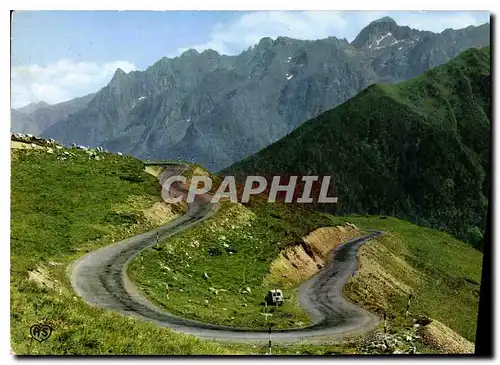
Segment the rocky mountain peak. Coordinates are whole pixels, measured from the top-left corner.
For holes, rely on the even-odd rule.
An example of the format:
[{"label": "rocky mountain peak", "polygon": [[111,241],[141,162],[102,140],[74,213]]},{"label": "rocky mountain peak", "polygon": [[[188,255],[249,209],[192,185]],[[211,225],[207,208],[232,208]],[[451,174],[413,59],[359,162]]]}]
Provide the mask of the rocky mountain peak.
[{"label": "rocky mountain peak", "polygon": [[388,23],[392,23],[396,25],[397,25],[395,21],[395,20],[388,16],[386,16],[371,22],[370,24],[375,24]]},{"label": "rocky mountain peak", "polygon": [[117,68],[111,80],[107,86],[102,89],[108,90],[107,91],[107,92],[111,91],[115,93],[120,93],[120,92],[128,83],[128,74],[121,69],[122,68]]},{"label": "rocky mountain peak", "polygon": [[125,76],[126,74],[121,68],[117,68],[117,70],[115,72],[114,76],[121,77],[121,76]]},{"label": "rocky mountain peak", "polygon": [[112,78],[111,83],[114,81],[115,82],[122,80],[127,76],[127,72],[126,74],[121,68],[117,68]]},{"label": "rocky mountain peak", "polygon": [[206,49],[200,54],[203,55],[213,57],[220,56],[220,55],[216,50],[210,49]]},{"label": "rocky mountain peak", "polygon": [[273,41],[273,45],[285,46],[289,43],[291,43],[295,40],[294,39],[287,37],[282,36],[278,36],[274,42]]},{"label": "rocky mountain peak", "polygon": [[258,44],[257,47],[258,48],[268,49],[272,47],[274,42],[273,42],[272,38],[268,37],[265,37],[261,39]]},{"label": "rocky mountain peak", "polygon": [[183,52],[180,56],[181,57],[198,56],[200,53],[195,49],[191,48]]},{"label": "rocky mountain peak", "polygon": [[375,47],[379,46],[382,41],[386,40],[390,40],[390,38],[395,38],[395,33],[399,27],[393,19],[389,17],[383,17],[383,18],[376,20],[372,22],[362,30],[351,44],[356,48],[360,48],[366,46],[370,46]]},{"label": "rocky mountain peak", "polygon": [[36,111],[36,110],[50,106],[51,105],[43,101],[38,101],[40,102],[33,102],[23,107],[15,109],[18,111],[24,113],[31,113]]}]

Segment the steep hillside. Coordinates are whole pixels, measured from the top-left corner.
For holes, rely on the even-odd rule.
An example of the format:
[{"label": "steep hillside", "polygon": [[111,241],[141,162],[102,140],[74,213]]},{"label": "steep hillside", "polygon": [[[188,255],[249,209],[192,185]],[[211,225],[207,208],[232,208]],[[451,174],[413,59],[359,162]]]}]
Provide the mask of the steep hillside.
[{"label": "steep hillside", "polygon": [[445,65],[437,67],[414,79],[394,85],[372,85],[345,103],[305,123],[289,135],[256,154],[224,170],[224,174],[252,175],[258,173],[320,175],[334,175],[335,190],[339,198],[336,213],[362,213],[395,215],[421,224],[446,230],[480,248],[482,243],[481,234],[485,225],[490,179],[489,167],[490,107],[490,47],[481,49],[470,49]]},{"label": "steep hillside", "polygon": [[101,145],[111,150],[123,152],[149,159],[178,158],[203,164],[212,171],[216,171],[261,149],[289,133],[305,121],[345,101],[374,82],[395,82],[407,79],[448,60],[467,48],[489,45],[490,24],[458,30],[446,30],[439,34],[398,26],[391,18],[384,18],[368,25],[352,43],[333,37],[311,41],[279,37],[274,40],[265,37],[256,45],[236,56],[221,55],[211,49],[200,53],[190,50],[175,58],[163,58],[144,71],[125,72],[118,70],[108,85],[99,91],[87,107],[44,130],[43,135],[67,144],[76,143],[95,147]]},{"label": "steep hillside", "polygon": [[366,243],[358,252],[359,270],[344,289],[344,293],[351,301],[363,305],[366,309],[380,314],[387,313],[392,327],[407,323],[406,313],[408,296],[412,293],[412,299],[410,303],[409,318],[418,318],[423,315],[438,320],[470,341],[475,342],[483,255],[478,251],[443,232],[417,226],[413,224],[390,217],[385,218],[360,216],[349,216],[344,218],[361,228],[380,229],[387,233],[380,238]]}]

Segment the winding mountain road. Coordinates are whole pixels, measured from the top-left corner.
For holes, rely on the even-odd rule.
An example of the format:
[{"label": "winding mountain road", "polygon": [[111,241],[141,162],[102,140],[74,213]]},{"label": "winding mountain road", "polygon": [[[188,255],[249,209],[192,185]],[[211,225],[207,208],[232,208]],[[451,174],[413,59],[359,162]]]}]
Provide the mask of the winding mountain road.
[{"label": "winding mountain road", "polygon": [[[68,274],[75,292],[90,304],[111,310],[115,310],[126,315],[132,315],[178,331],[206,339],[240,342],[259,342],[268,340],[268,330],[249,330],[200,322],[179,317],[166,312],[154,305],[141,295],[126,275],[127,264],[143,250],[155,245],[157,232],[162,239],[184,230],[210,216],[217,210],[218,206],[209,202],[209,196],[196,196],[195,201],[189,205],[187,213],[162,227],[105,247],[87,254],[76,261],[69,267]],[[274,342],[317,342],[336,340],[348,335],[372,329],[379,323],[378,317],[345,300],[342,295],[343,287],[356,270],[357,266],[356,255],[357,249],[365,242],[381,234],[375,230],[373,233],[345,242],[331,253],[332,257],[322,270],[299,288],[299,299],[302,306],[311,316],[313,324],[308,327],[274,331],[272,337]],[[179,175],[187,167],[175,165],[166,169],[159,177],[160,183],[170,176]],[[162,191],[163,198],[168,194],[175,195],[188,193],[180,185],[174,185],[169,192]]]}]

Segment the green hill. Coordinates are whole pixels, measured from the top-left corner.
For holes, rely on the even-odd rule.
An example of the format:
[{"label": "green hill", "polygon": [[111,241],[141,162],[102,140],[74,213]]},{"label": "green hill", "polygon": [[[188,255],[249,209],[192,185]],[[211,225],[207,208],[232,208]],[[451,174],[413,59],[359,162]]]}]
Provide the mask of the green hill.
[{"label": "green hill", "polygon": [[259,173],[276,174],[332,175],[339,202],[335,208],[337,214],[358,213],[393,215],[422,225],[444,230],[482,250],[482,232],[485,225],[490,180],[489,165],[490,133],[490,86],[490,48],[469,49],[447,63],[433,69],[414,79],[396,84],[373,84],[347,102],[305,123],[285,137],[254,155],[237,163],[221,172],[225,174],[250,175]]},{"label": "green hill", "polygon": [[[157,169],[133,157],[73,148],[66,148],[53,144],[11,141],[11,150],[10,330],[11,349],[18,355],[255,355],[264,355],[268,350],[267,344],[233,344],[198,339],[146,321],[89,305],[74,292],[67,275],[68,268],[75,260],[89,252],[162,225],[183,213],[183,207],[162,204],[160,184],[152,174]],[[280,225],[277,217],[271,226],[260,227],[259,232],[275,228],[274,234],[295,237],[303,233],[307,224],[329,223],[329,218],[313,216],[299,220],[299,213],[294,213],[295,226]],[[355,349],[354,345],[319,345],[273,346],[273,354],[322,354]],[[46,341],[39,343],[30,337],[30,327],[38,322],[50,325],[54,331]],[[267,262],[259,262],[253,270],[248,271],[248,285],[259,278],[254,271],[260,272]],[[262,250],[278,251],[271,240],[266,248],[260,243]],[[200,228],[195,226],[180,237],[197,234]],[[258,257],[251,249],[244,251],[257,261]],[[174,248],[177,241],[168,241]],[[153,271],[159,262],[152,262]],[[219,269],[225,268],[219,259]],[[200,274],[198,281],[206,283]],[[217,278],[213,271],[209,271],[211,275]]]},{"label": "green hill", "polygon": [[[75,294],[67,277],[67,268],[74,260],[88,252],[163,224],[151,211],[161,201],[160,186],[155,178],[143,170],[145,164],[134,158],[99,152],[99,159],[92,158],[83,150],[51,147],[14,142],[11,151],[11,226],[10,261],[11,265],[10,306],[11,348],[18,355],[149,354],[248,354],[252,349],[248,346],[222,345],[178,333],[132,317],[125,317],[116,312],[90,306]],[[30,326],[38,323],[47,323],[54,329],[50,338],[40,344],[30,338]],[[163,219],[171,219],[180,213],[173,211]]]},{"label": "green hill", "polygon": [[[170,213],[160,218],[155,207],[161,203],[160,188],[155,177],[144,171],[144,163],[134,158],[97,151],[92,158],[87,151],[13,142],[11,153],[11,265],[10,306],[11,346],[16,354],[60,355],[65,354],[131,354],[135,355],[154,354],[266,354],[267,345],[234,344],[203,341],[139,319],[89,305],[74,292],[67,277],[67,266],[86,253],[160,225],[181,214],[183,210],[170,206]],[[482,254],[469,246],[446,235],[389,218],[351,216],[343,218],[286,205],[276,206],[257,199],[245,206],[223,206],[215,216],[159,244],[160,250],[145,250],[129,267],[130,276],[150,299],[182,316],[216,323],[252,325],[252,319],[259,315],[252,304],[261,299],[266,286],[284,285],[287,278],[271,274],[282,253],[295,249],[303,236],[320,226],[335,226],[350,221],[363,228],[381,228],[388,234],[381,239],[367,244],[367,251],[362,254],[360,276],[356,275],[345,291],[348,298],[374,312],[383,304],[391,315],[390,330],[405,333],[407,325],[398,323],[405,307],[406,293],[380,280],[373,286],[374,279],[382,272],[395,278],[417,296],[411,315],[415,318],[422,314],[432,316],[468,339],[474,340]],[[362,342],[353,340],[322,346],[305,344],[273,346],[273,354],[306,354],[363,353]],[[287,327],[291,321],[305,319],[291,300],[273,319]],[[47,341],[39,343],[30,339],[30,325],[44,322],[52,326],[54,332]],[[230,292],[243,287],[251,287],[251,293],[237,295],[248,300],[248,307],[231,297]],[[171,283],[170,298],[165,300],[165,283]],[[288,297],[299,283],[294,281],[286,290]],[[365,264],[366,258],[377,264],[378,271],[371,270],[374,266]],[[417,343],[420,352],[436,351]],[[395,260],[387,260],[381,253],[389,252]],[[219,294],[209,291],[209,287],[217,288]],[[202,276],[204,272],[209,273],[209,281]],[[380,287],[385,295],[380,302]],[[210,305],[205,306],[207,295]],[[151,165],[147,171],[155,172]]]}]

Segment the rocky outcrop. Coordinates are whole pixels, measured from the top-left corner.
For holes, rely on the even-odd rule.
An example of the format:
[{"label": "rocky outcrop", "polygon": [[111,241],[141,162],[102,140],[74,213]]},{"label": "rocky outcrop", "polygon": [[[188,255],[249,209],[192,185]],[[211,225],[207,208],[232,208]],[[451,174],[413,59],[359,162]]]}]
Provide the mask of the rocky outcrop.
[{"label": "rocky outcrop", "polygon": [[[99,146],[96,148],[92,148],[85,146],[73,144],[71,149],[65,148],[56,142],[55,139],[38,137],[30,134],[14,133],[11,136],[11,148],[15,150],[18,149],[31,149],[42,150],[50,154],[56,154],[59,161],[63,161],[69,158],[77,156],[75,153],[70,150],[75,149],[85,152],[89,159],[97,160],[97,161],[105,159],[104,153],[110,153]],[[121,152],[117,154],[121,157]]]},{"label": "rocky outcrop", "polygon": [[40,145],[49,146],[53,146],[57,145],[56,141],[54,140],[55,139],[38,137],[31,134],[16,133],[12,133],[14,134],[11,134],[11,141],[21,142],[26,143],[34,143]]},{"label": "rocky outcrop", "polygon": [[421,338],[415,332],[415,330],[407,330],[396,333],[375,332],[365,337],[361,343],[360,348],[360,353],[365,354],[417,354],[417,351],[415,342]]}]

